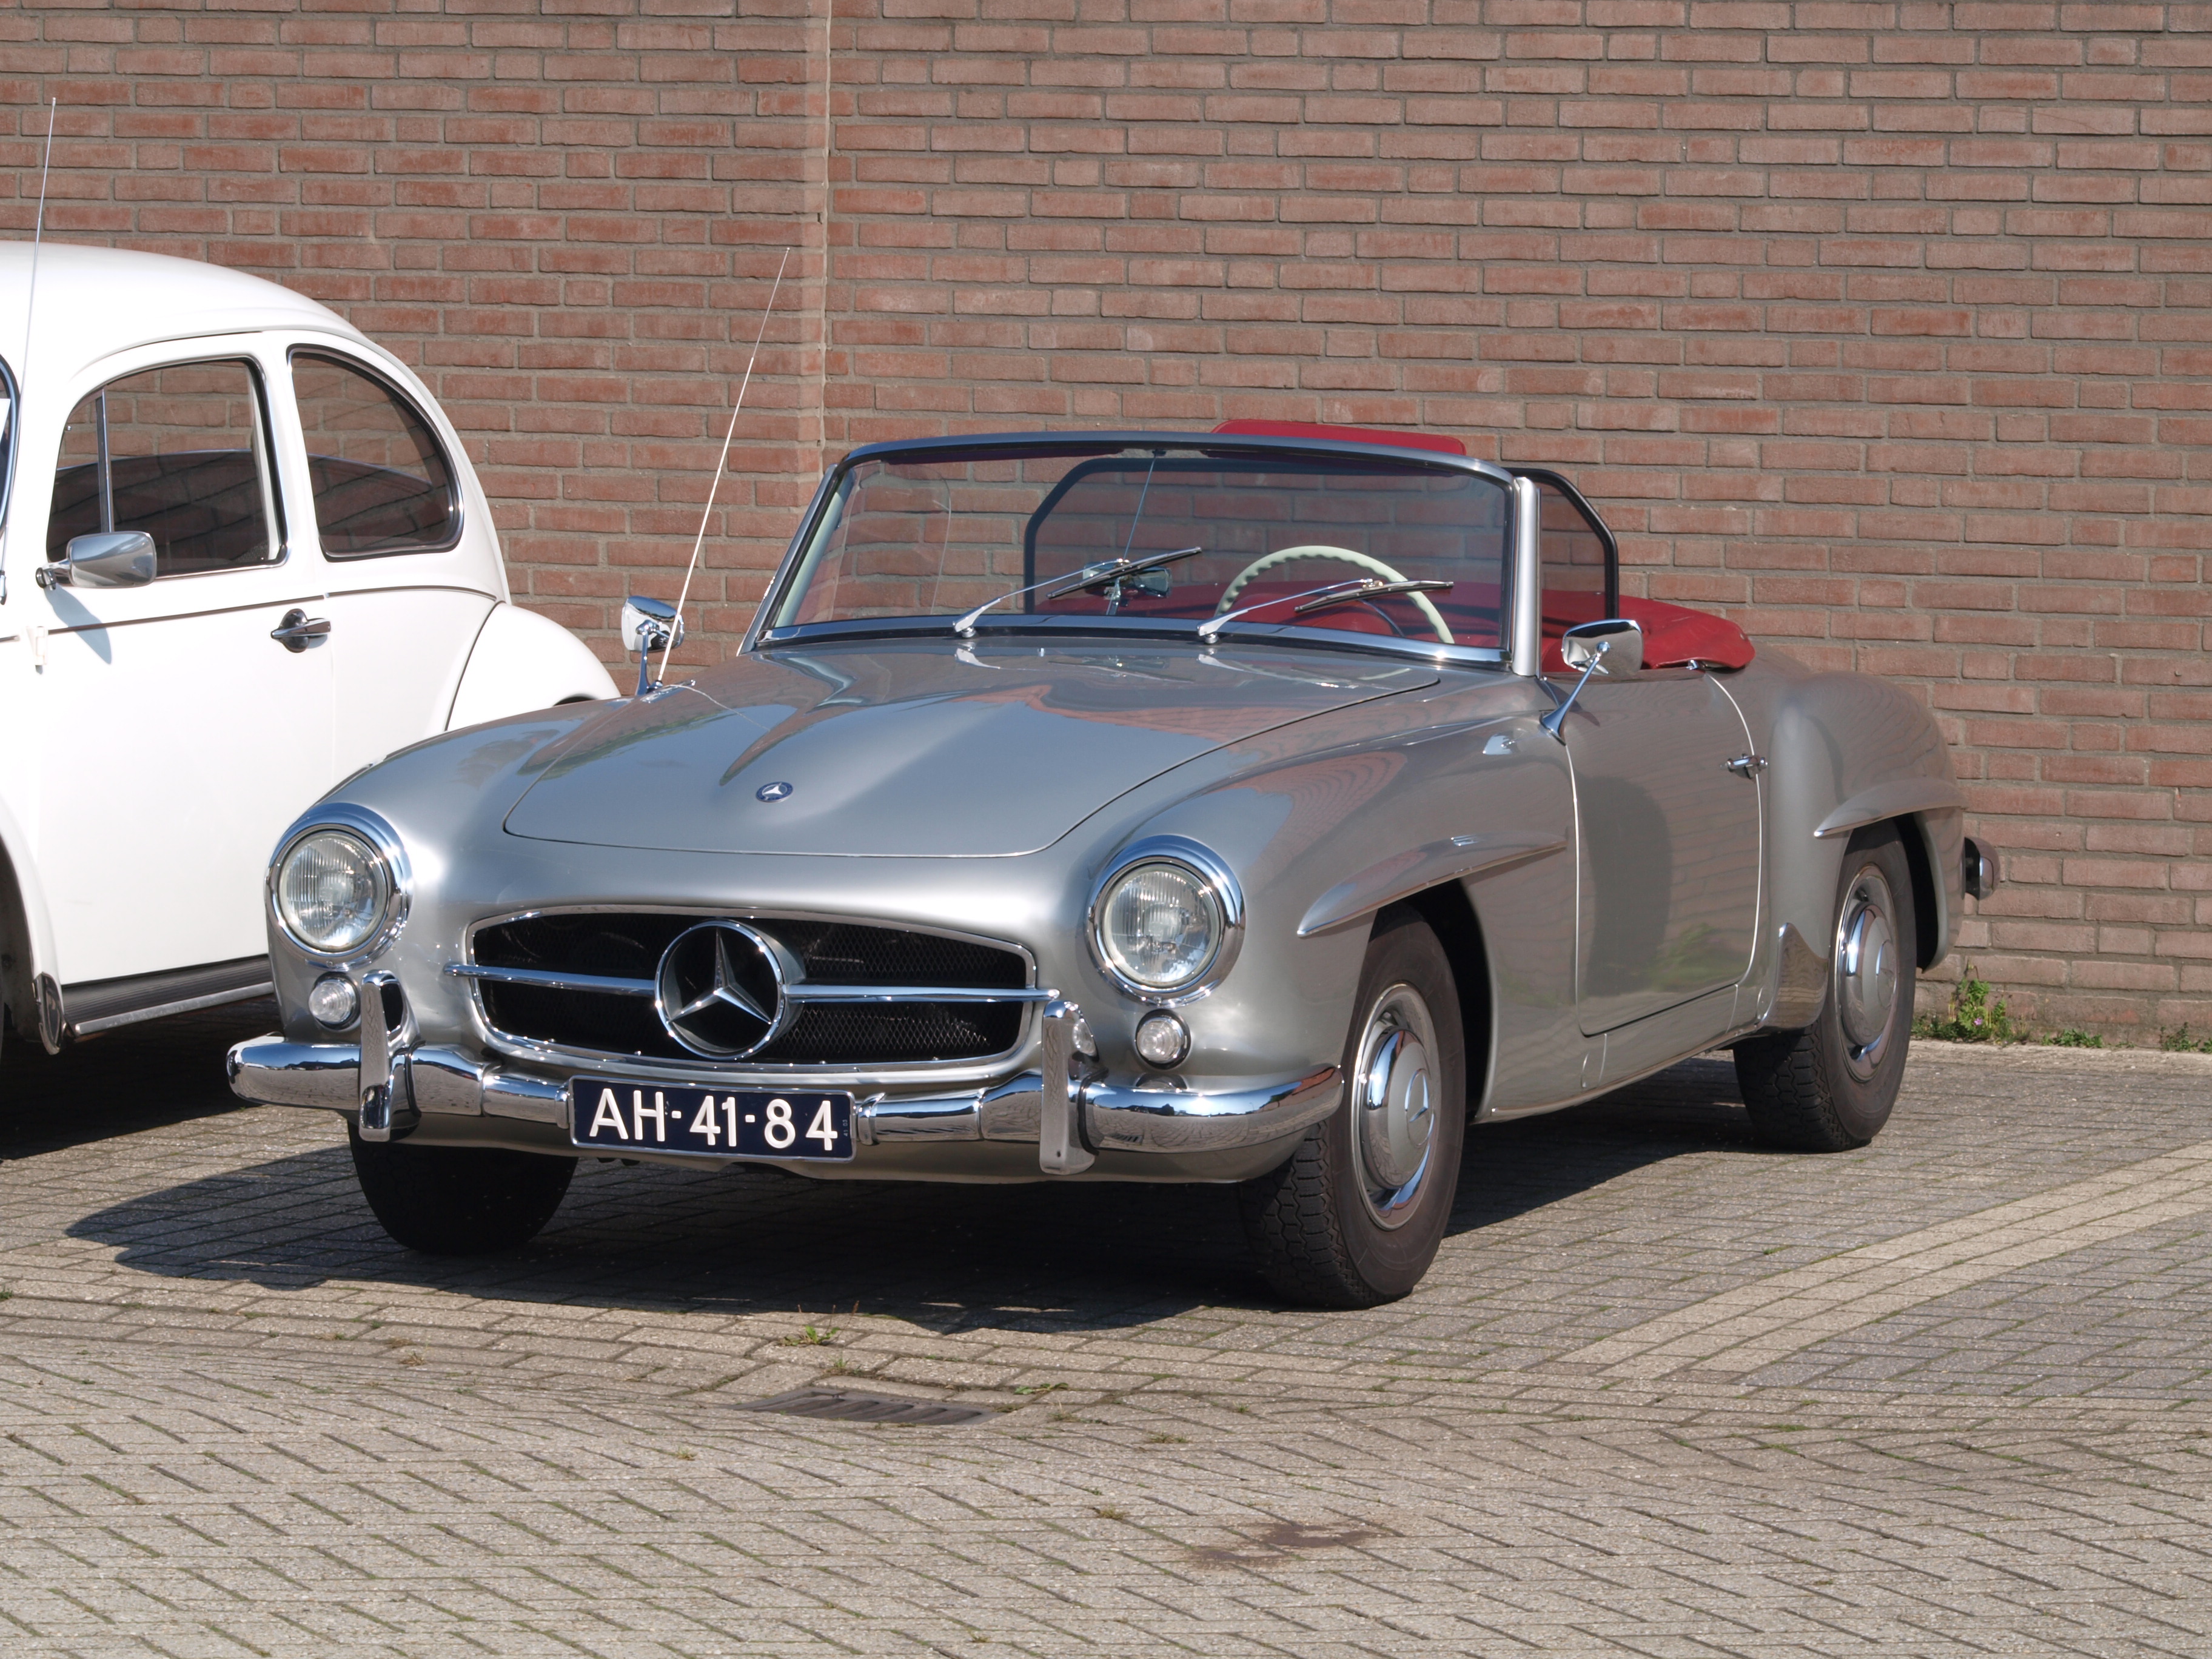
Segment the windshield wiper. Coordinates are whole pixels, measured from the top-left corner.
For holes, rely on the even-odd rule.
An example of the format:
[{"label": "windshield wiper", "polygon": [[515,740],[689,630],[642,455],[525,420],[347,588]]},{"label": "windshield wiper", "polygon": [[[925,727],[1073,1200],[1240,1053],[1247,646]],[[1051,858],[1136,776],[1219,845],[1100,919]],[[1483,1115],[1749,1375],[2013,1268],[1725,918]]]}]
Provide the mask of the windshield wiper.
[{"label": "windshield wiper", "polygon": [[1227,624],[1259,611],[1295,602],[1292,615],[1302,616],[1346,603],[1395,594],[1448,592],[1455,585],[1451,581],[1435,580],[1384,580],[1370,576],[1276,597],[1234,610],[1201,623],[1197,629],[1198,636],[1211,645]]},{"label": "windshield wiper", "polygon": [[963,637],[973,637],[976,621],[986,612],[1007,601],[1043,590],[1046,601],[1075,592],[1106,586],[1138,573],[1204,553],[1202,544],[1177,550],[1133,556],[1124,556],[1093,563],[1073,573],[1011,591],[969,611],[954,623],[954,631]]}]

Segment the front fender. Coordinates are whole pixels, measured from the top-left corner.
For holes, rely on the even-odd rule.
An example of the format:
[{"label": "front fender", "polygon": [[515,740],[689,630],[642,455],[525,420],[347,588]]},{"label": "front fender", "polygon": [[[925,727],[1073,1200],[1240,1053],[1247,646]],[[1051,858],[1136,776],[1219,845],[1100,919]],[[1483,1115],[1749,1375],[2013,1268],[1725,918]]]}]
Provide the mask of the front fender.
[{"label": "front fender", "polygon": [[478,633],[459,683],[445,727],[451,731],[568,702],[611,699],[619,694],[605,668],[581,640],[550,619],[508,603],[495,605]]}]

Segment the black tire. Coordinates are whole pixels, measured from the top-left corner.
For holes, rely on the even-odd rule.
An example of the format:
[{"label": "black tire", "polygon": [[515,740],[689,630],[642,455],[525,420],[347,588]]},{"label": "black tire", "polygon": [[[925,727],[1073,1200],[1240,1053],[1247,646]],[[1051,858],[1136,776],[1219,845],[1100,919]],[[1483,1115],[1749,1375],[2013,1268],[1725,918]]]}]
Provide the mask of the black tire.
[{"label": "black tire", "polygon": [[[1917,927],[1910,864],[1896,826],[1887,823],[1859,830],[1848,843],[1826,945],[1831,955],[1831,975],[1821,1014],[1802,1030],[1764,1033],[1735,1045],[1734,1054],[1739,1085],[1755,1134],[1769,1146],[1824,1153],[1864,1146],[1881,1130],[1891,1115],[1902,1079],[1911,1036],[1916,977]],[[1858,927],[1871,899],[1887,912],[1879,922],[1893,966],[1885,1018],[1875,1020],[1863,1000],[1868,973],[1853,975],[1845,933]],[[1872,961],[1885,942],[1863,935],[1858,961]]]},{"label": "black tire", "polygon": [[[1242,1185],[1239,1198],[1248,1235],[1261,1272],[1278,1295],[1296,1304],[1339,1309],[1370,1307],[1404,1297],[1418,1285],[1434,1260],[1455,1196],[1467,1118],[1464,1047],[1458,998],[1449,961],[1431,930],[1411,911],[1395,910],[1380,917],[1365,956],[1343,1061],[1346,1098],[1334,1115],[1310,1130],[1285,1165]],[[1421,1113],[1395,1110],[1392,1073],[1376,1052],[1395,1028],[1401,1085],[1426,1089],[1426,1130],[1413,1127]],[[1391,1160],[1415,1165],[1402,1185],[1385,1196]],[[1367,1072],[1372,1072],[1386,1103],[1362,1109]],[[1409,992],[1426,1015],[1425,1030],[1405,995]]]},{"label": "black tire", "polygon": [[362,1190],[380,1224],[397,1243],[426,1254],[458,1256],[491,1254],[519,1247],[532,1239],[554,1215],[574,1176],[575,1159],[495,1148],[429,1147],[364,1141],[349,1119],[349,1146]]}]

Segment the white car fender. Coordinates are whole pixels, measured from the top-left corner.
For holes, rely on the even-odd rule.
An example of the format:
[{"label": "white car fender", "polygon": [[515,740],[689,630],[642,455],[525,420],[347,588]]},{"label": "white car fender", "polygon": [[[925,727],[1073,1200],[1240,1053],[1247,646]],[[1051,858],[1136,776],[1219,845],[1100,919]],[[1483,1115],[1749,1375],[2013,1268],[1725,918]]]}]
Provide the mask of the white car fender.
[{"label": "white car fender", "polygon": [[503,601],[494,605],[478,633],[460,680],[445,729],[453,730],[564,702],[613,698],[619,693],[605,667],[580,639],[550,619]]},{"label": "white car fender", "polygon": [[0,892],[0,928],[8,957],[5,973],[6,1000],[14,1011],[18,1032],[38,1038],[52,1053],[58,1042],[60,1008],[58,995],[40,996],[41,984],[51,986],[57,955],[44,883],[27,837],[7,804],[0,801],[0,856],[6,866],[0,874],[6,885]]}]

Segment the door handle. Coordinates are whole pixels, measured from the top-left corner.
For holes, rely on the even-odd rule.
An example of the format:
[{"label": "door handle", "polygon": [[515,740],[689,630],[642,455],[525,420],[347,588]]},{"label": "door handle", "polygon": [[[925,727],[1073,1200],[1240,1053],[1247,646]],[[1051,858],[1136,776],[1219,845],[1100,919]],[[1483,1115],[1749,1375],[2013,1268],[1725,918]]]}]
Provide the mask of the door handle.
[{"label": "door handle", "polygon": [[270,637],[295,653],[304,652],[312,640],[326,636],[331,632],[331,623],[326,618],[309,618],[304,610],[295,608],[285,613],[279,626],[271,631]]},{"label": "door handle", "polygon": [[1746,779],[1750,779],[1767,769],[1769,763],[1765,757],[1753,754],[1747,754],[1723,762],[1724,769]]}]

